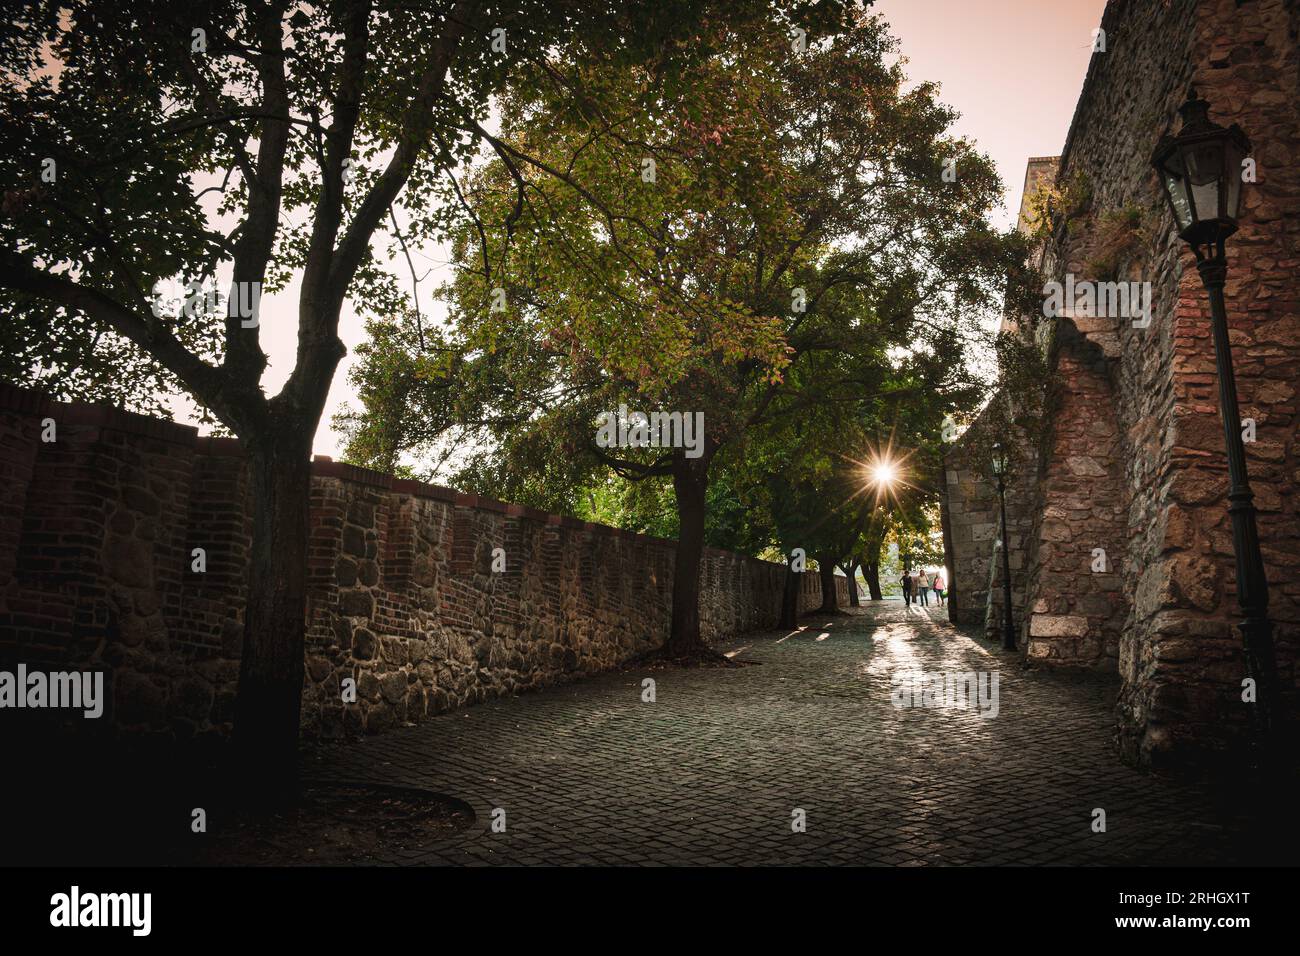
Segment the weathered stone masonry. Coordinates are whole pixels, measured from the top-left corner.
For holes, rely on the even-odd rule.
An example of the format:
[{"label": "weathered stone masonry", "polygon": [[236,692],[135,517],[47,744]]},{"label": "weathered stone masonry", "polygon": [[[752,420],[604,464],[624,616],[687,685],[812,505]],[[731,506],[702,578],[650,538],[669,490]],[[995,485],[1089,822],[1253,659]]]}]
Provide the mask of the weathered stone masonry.
[{"label": "weathered stone masonry", "polygon": [[[952,578],[948,603],[950,619],[957,623],[982,626],[988,639],[1000,641],[1003,627],[1003,595],[999,498],[989,462],[961,441],[951,448],[945,458],[945,486],[941,501],[945,528],[945,549]],[[1033,484],[1012,479],[1005,488],[1009,547],[1008,561],[1011,571],[1013,619],[1020,621],[1024,604],[1025,550],[1032,522],[1031,503]],[[1031,451],[1013,439],[1004,443],[1013,474],[1031,473],[1036,464]]]},{"label": "weathered stone masonry", "polygon": [[1060,323],[1052,364],[1056,377],[1070,385],[1052,397],[1051,421],[1035,483],[1021,482],[1021,487],[1032,487],[1036,493],[1030,506],[1031,526],[1023,546],[1028,552],[1024,607],[1029,612],[1018,619],[1027,622],[1022,637],[1030,660],[1101,667],[1114,672],[1127,608],[1121,589],[1119,567],[1125,559],[1126,515],[1122,484],[1123,462],[1106,357],[1098,347],[1088,344],[1070,321]]},{"label": "weathered stone masonry", "polygon": [[[306,733],[330,736],[352,731],[376,732],[463,705],[596,673],[661,644],[668,631],[674,543],[318,459],[313,465],[304,727]],[[0,663],[106,669],[112,693],[106,722],[124,731],[188,735],[226,732],[232,720],[242,635],[251,511],[244,459],[236,440],[198,437],[195,429],[102,407],[59,403],[0,383]],[[780,565],[708,548],[702,567],[701,626],[710,641],[778,623],[785,568]],[[820,605],[819,576],[805,573],[801,581],[801,608]],[[344,706],[340,681],[357,680],[358,703]],[[195,547],[205,550],[206,572],[191,571]],[[56,441],[42,442],[42,420],[54,420]],[[504,550],[505,572],[491,570],[494,548]]]},{"label": "weathered stone masonry", "polygon": [[[1131,317],[1068,316],[1039,322],[1038,333],[1049,349],[1054,410],[1033,483],[1024,609],[1018,617],[1022,650],[1038,664],[1117,668],[1122,682],[1116,723],[1122,753],[1144,764],[1200,760],[1229,750],[1249,726],[1240,691],[1245,669],[1239,633],[1231,527],[1226,507],[1227,475],[1207,299],[1190,253],[1177,237],[1148,160],[1158,138],[1177,127],[1176,111],[1193,82],[1219,123],[1240,123],[1253,141],[1259,181],[1244,185],[1241,229],[1229,242],[1228,317],[1242,416],[1256,420],[1257,440],[1245,445],[1262,541],[1286,709],[1295,714],[1297,645],[1300,641],[1300,528],[1294,495],[1300,480],[1296,391],[1300,376],[1300,165],[1300,0],[1111,0],[1102,19],[1108,51],[1094,54],[1063,154],[1057,183],[1083,182],[1089,198],[1083,209],[1070,210],[1042,252],[1043,279],[1150,281],[1154,308],[1149,328],[1134,327]],[[1137,211],[1143,224],[1112,275],[1096,274],[1114,237],[1104,218],[1119,211]],[[958,568],[984,560],[969,541],[959,511],[950,516]],[[1105,548],[1111,572],[1091,571],[1092,548]],[[962,449],[949,457],[949,480],[962,475]],[[987,498],[988,491],[966,489],[955,500]]]}]

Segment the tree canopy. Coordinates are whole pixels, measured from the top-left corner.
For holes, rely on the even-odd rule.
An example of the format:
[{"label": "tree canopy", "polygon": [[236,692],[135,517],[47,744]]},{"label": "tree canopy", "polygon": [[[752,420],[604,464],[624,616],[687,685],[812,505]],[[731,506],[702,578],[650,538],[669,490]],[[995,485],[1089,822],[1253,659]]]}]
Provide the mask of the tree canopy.
[{"label": "tree canopy", "polygon": [[[308,501],[312,442],[343,347],[337,330],[345,298],[371,316],[396,315],[408,304],[373,243],[386,234],[397,247],[438,237],[457,227],[466,199],[459,171],[483,146],[503,143],[486,129],[494,97],[532,96],[586,110],[601,90],[570,85],[574,71],[639,69],[669,90],[696,58],[713,56],[718,22],[836,23],[842,3],[774,3],[756,0],[585,3],[581,0],[403,3],[345,0],[313,5],[206,0],[172,6],[134,0],[26,1],[16,5],[0,32],[0,65],[11,88],[0,102],[0,289],[0,371],[19,384],[36,384],[60,396],[105,400],[165,413],[164,393],[181,389],[242,440],[249,459],[254,525],[235,738],[268,776],[279,779],[295,762],[302,681]],[[264,394],[260,296],[298,285],[296,362],[279,394]],[[499,152],[506,166],[524,161],[517,146]],[[515,215],[487,226],[510,231]]]},{"label": "tree canopy", "polygon": [[[607,474],[639,482],[672,476],[680,537],[702,540],[713,469],[786,468],[781,436],[833,408],[841,426],[870,432],[905,419],[908,433],[937,435],[945,412],[973,409],[982,393],[963,352],[978,318],[997,306],[1009,274],[1024,259],[1024,244],[987,226],[1000,186],[989,161],[948,130],[954,118],[928,83],[908,88],[882,21],[858,10],[837,29],[801,42],[764,24],[717,22],[711,48],[669,85],[643,67],[571,66],[565,76],[589,97],[557,97],[547,84],[520,82],[503,101],[493,160],[477,165],[464,190],[466,218],[454,235],[455,278],[445,287],[452,327],[434,349],[391,356],[389,347],[411,338],[391,331],[357,377],[414,404],[418,425],[396,431],[384,422],[393,404],[381,397],[350,417],[351,453],[362,462],[389,463],[402,451],[452,442],[467,450],[458,480],[488,494],[552,508],[578,508],[582,488],[602,488]],[[680,449],[596,442],[600,417],[620,409],[703,414],[706,442],[697,459]],[[736,474],[726,487],[753,502],[759,495]],[[679,568],[690,574],[690,559],[679,550]]]}]

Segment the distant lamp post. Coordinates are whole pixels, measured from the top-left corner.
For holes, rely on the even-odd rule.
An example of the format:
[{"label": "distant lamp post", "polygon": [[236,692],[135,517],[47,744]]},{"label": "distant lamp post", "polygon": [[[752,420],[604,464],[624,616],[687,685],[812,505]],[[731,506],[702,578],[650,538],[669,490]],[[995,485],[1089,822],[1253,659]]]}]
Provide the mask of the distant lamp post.
[{"label": "distant lamp post", "polygon": [[1003,645],[1004,649],[1013,651],[1017,649],[1012,614],[1012,596],[1009,556],[1007,523],[1005,503],[1005,480],[1007,465],[1007,458],[1000,443],[995,443],[992,448],[991,467],[996,478],[1000,504],[1000,515],[1001,525],[1000,536],[1002,559],[1003,597],[1004,608],[1003,619]]},{"label": "distant lamp post", "polygon": [[1163,136],[1152,158],[1175,219],[1180,237],[1192,248],[1197,260],[1197,267],[1210,300],[1221,418],[1224,426],[1230,483],[1228,510],[1232,521],[1238,601],[1245,619],[1241,623],[1248,675],[1256,684],[1256,703],[1252,711],[1261,740],[1267,749],[1273,739],[1277,680],[1271,624],[1267,616],[1268,588],[1259,542],[1253,496],[1249,485],[1224,299],[1226,273],[1225,240],[1237,230],[1243,178],[1243,163],[1251,143],[1236,123],[1226,129],[1208,119],[1208,103],[1192,89],[1180,112],[1184,123],[1177,136]]}]

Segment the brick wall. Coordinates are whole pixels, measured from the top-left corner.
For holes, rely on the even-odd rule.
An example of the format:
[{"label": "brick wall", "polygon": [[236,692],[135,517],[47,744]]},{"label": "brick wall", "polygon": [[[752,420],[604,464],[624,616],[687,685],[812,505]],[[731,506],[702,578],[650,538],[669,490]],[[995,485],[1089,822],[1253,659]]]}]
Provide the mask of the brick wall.
[{"label": "brick wall", "polygon": [[1120,746],[1132,759],[1155,763],[1226,750],[1248,725],[1240,687],[1245,668],[1239,633],[1231,529],[1226,507],[1226,467],[1207,300],[1191,255],[1176,236],[1147,160],[1161,131],[1176,127],[1175,113],[1193,82],[1220,123],[1238,122],[1253,140],[1259,182],[1244,186],[1241,230],[1228,243],[1227,307],[1242,414],[1258,421],[1258,440],[1246,446],[1270,588],[1283,684],[1294,689],[1297,637],[1300,633],[1300,528],[1294,498],[1298,476],[1295,388],[1300,376],[1300,305],[1300,171],[1291,160],[1300,144],[1300,120],[1295,93],[1300,86],[1300,4],[1293,0],[1183,0],[1166,5],[1111,2],[1104,23],[1114,55],[1095,55],[1062,161],[1063,175],[1083,174],[1094,186],[1088,217],[1059,237],[1052,258],[1057,273],[1086,274],[1088,255],[1098,240],[1096,224],[1106,211],[1131,206],[1145,211],[1153,225],[1147,243],[1124,264],[1125,278],[1152,282],[1155,311],[1150,328],[1134,328],[1130,321],[1093,319],[1074,324],[1112,358],[1111,378],[1118,427],[1129,546],[1119,563],[1128,608],[1118,659],[1123,685],[1118,713]]},{"label": "brick wall", "polygon": [[[597,673],[662,644],[668,630],[675,543],[318,459],[313,465],[308,583],[304,732],[328,736],[355,730],[376,732],[459,706]],[[122,731],[189,735],[227,732],[233,719],[251,530],[248,479],[238,441],[198,437],[194,429],[102,407],[59,403],[0,383],[0,664],[106,670],[112,694],[106,721]],[[778,623],[785,566],[707,548],[701,572],[701,626],[710,642]],[[821,605],[819,576],[805,573],[800,588],[801,610]],[[358,701],[345,707],[341,682],[356,680]],[[504,571],[493,569],[494,548],[503,550]],[[42,423],[52,423],[54,442],[42,441]],[[201,549],[206,570],[194,571],[195,549]],[[846,579],[839,577],[840,602],[847,602]]]},{"label": "brick wall", "polygon": [[1054,348],[1053,365],[1058,386],[1052,390],[1050,424],[1042,451],[1043,465],[1037,477],[1028,542],[1028,569],[1022,634],[1027,656],[1035,661],[1103,669],[1115,673],[1127,610],[1119,579],[1127,548],[1127,502],[1123,485],[1124,462],[1110,378],[1110,361],[1095,343],[1088,342],[1069,321],[1062,323]]},{"label": "brick wall", "polygon": [[[1161,133],[1177,130],[1177,111],[1193,82],[1218,123],[1239,123],[1253,141],[1259,181],[1244,186],[1241,229],[1228,243],[1227,312],[1242,413],[1257,422],[1257,440],[1245,445],[1270,591],[1281,681],[1294,713],[1300,621],[1300,524],[1295,495],[1300,478],[1296,395],[1300,364],[1300,169],[1292,160],[1300,146],[1300,0],[1110,0],[1102,20],[1108,51],[1094,53],[1060,162],[1059,181],[1084,180],[1092,198],[1060,227],[1042,251],[1043,278],[1055,281],[1113,279],[1151,283],[1153,312],[1149,327],[1135,327],[1130,317],[1065,316],[1041,322],[1037,331],[1049,349],[1054,410],[1031,489],[1026,654],[1042,664],[1117,668],[1122,681],[1117,716],[1120,750],[1133,761],[1152,764],[1210,760],[1235,748],[1250,723],[1240,695],[1245,666],[1240,635],[1224,447],[1207,298],[1190,253],[1178,238],[1148,160]],[[1120,257],[1117,276],[1094,275],[1107,212],[1136,211],[1142,219],[1139,242]],[[949,503],[966,501],[979,516],[988,490],[967,485],[960,447],[949,454]],[[977,568],[988,552],[954,526],[952,563]],[[1112,572],[1092,572],[1093,548],[1104,548]]]}]

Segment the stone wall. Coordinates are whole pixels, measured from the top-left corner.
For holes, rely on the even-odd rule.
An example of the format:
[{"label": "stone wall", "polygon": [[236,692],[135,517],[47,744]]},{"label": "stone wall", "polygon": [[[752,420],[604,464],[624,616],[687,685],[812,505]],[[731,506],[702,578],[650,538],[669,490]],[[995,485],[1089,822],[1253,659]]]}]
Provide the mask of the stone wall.
[{"label": "stone wall", "polygon": [[1055,374],[1048,402],[1050,421],[1037,477],[1028,544],[1028,575],[1022,638],[1030,660],[1116,671],[1127,606],[1119,579],[1127,545],[1126,498],[1123,485],[1124,462],[1111,383],[1111,361],[1097,345],[1085,339],[1068,319],[1059,328],[1051,364]]},{"label": "stone wall", "polygon": [[[1193,82],[1218,123],[1240,123],[1252,140],[1258,180],[1244,185],[1241,230],[1228,241],[1227,309],[1242,416],[1256,420],[1256,440],[1245,445],[1267,571],[1285,708],[1294,713],[1300,613],[1300,522],[1294,497],[1300,478],[1296,392],[1300,369],[1300,172],[1293,159],[1300,144],[1300,0],[1110,0],[1102,20],[1108,50],[1094,53],[1059,166],[1057,185],[1083,184],[1083,207],[1067,210],[1041,253],[1044,280],[1124,280],[1151,283],[1153,313],[1146,327],[1127,316],[1075,314],[1040,320],[1037,332],[1049,351],[1054,409],[1034,483],[1028,583],[1028,657],[1042,664],[1117,666],[1122,680],[1117,717],[1120,748],[1133,761],[1156,764],[1211,760],[1235,748],[1250,723],[1240,688],[1246,669],[1239,632],[1231,526],[1226,508],[1227,475],[1208,303],[1191,254],[1177,236],[1149,160],[1159,135],[1177,129],[1177,111]],[[1112,572],[1092,572],[1093,548],[1105,548]],[[982,558],[961,554],[962,536],[954,530],[955,565],[970,566]],[[1139,222],[1117,247],[1115,222],[1127,216]],[[948,456],[961,484],[961,450]]]},{"label": "stone wall", "polygon": [[995,486],[987,478],[987,465],[974,457],[966,444],[958,442],[945,455],[945,483],[941,499],[942,519],[945,531],[946,564],[950,576],[947,602],[950,620],[968,625],[982,625],[986,617],[994,541],[998,534],[998,500]]},{"label": "stone wall", "polygon": [[[948,604],[950,619],[958,623],[983,627],[989,639],[1002,639],[1004,594],[1000,545],[1000,505],[996,482],[991,476],[988,450],[974,447],[969,437],[978,434],[983,416],[947,450],[944,463],[945,479],[940,504],[944,515],[946,560],[951,576]],[[1009,543],[1008,560],[1011,573],[1013,619],[1019,632],[1023,619],[1025,589],[1026,549],[1032,517],[1033,482],[1016,480],[1016,475],[1031,475],[1036,466],[1036,451],[1014,437],[1004,443],[1011,461],[1011,475],[1005,491]]]},{"label": "stone wall", "polygon": [[1151,228],[1143,244],[1123,265],[1124,277],[1152,282],[1155,310],[1150,328],[1135,328],[1131,321],[1095,319],[1080,331],[1114,353],[1118,421],[1123,432],[1130,546],[1121,572],[1131,609],[1120,647],[1122,689],[1118,716],[1121,747],[1134,760],[1157,762],[1226,750],[1249,724],[1240,689],[1245,668],[1239,633],[1231,530],[1226,508],[1226,466],[1207,299],[1190,253],[1177,238],[1147,161],[1160,133],[1176,127],[1175,113],[1193,82],[1218,122],[1241,124],[1253,141],[1259,181],[1244,185],[1241,229],[1228,243],[1230,279],[1225,292],[1242,415],[1257,420],[1257,440],[1245,447],[1257,504],[1283,683],[1294,691],[1296,646],[1300,623],[1300,527],[1295,508],[1297,468],[1295,387],[1300,377],[1300,218],[1300,172],[1292,161],[1300,141],[1296,94],[1300,84],[1300,4],[1293,0],[1185,0],[1167,6],[1112,2],[1103,23],[1109,38],[1132,38],[1127,49],[1115,42],[1115,55],[1095,55],[1062,161],[1062,175],[1083,174],[1094,186],[1087,218],[1057,239],[1056,272],[1085,272],[1104,212],[1129,207],[1143,209]]},{"label": "stone wall", "polygon": [[[323,459],[313,464],[308,583],[304,732],[329,736],[352,731],[377,732],[459,706],[597,673],[662,644],[668,630],[675,543],[387,476]],[[130,733],[221,734],[232,725],[252,524],[246,468],[238,441],[197,437],[194,429],[98,406],[63,404],[0,383],[0,665],[105,670],[111,694],[105,723]],[[750,629],[777,626],[785,566],[707,548],[701,573],[701,624],[707,639],[718,642]],[[801,610],[821,605],[820,584],[816,573],[801,576]],[[343,704],[342,680],[357,681],[358,702]],[[493,551],[500,548],[505,570],[493,570]],[[847,580],[840,576],[840,602],[847,601]]]}]

